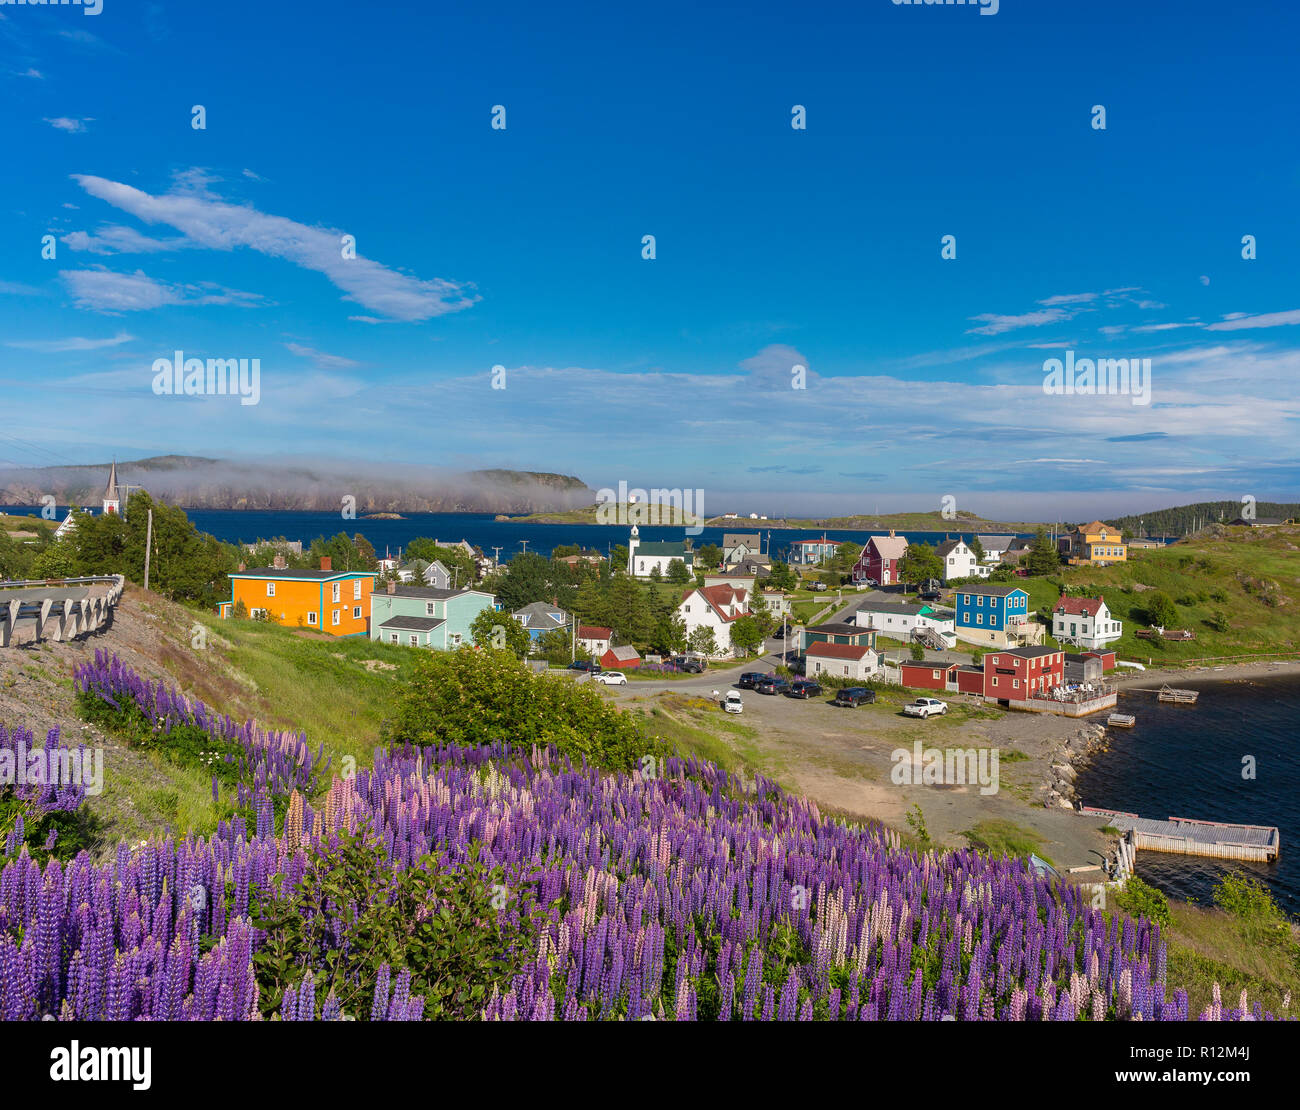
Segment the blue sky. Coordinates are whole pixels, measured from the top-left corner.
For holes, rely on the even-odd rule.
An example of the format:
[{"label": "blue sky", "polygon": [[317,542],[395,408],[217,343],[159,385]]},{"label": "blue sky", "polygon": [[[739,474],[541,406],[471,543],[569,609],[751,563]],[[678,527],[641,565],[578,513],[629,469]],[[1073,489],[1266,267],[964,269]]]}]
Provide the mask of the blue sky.
[{"label": "blue sky", "polygon": [[[1281,4],[1000,2],[998,12],[890,3],[713,5],[166,5],[103,0],[103,8],[0,6],[0,141],[6,154],[0,189],[0,464],[37,465],[176,452],[235,458],[280,453],[353,462],[525,468],[575,474],[590,484],[704,488],[707,512],[935,508],[946,495],[973,511],[1082,518],[1220,497],[1296,500],[1300,364],[1299,89],[1293,64],[1300,18]],[[180,349],[189,357],[260,359],[260,401],[154,395],[152,363]],[[1081,358],[1151,358],[1151,404],[1126,396],[1047,396],[1042,363],[1071,349]],[[341,235],[356,236],[357,259],[341,258]],[[807,366],[806,389],[791,389],[792,365]],[[941,259],[942,236],[956,236],[957,258]],[[805,106],[807,130],[791,128],[792,106]],[[656,259],[642,259],[642,235],[656,236]],[[491,128],[493,105],[506,106],[506,129]],[[207,129],[192,129],[192,106],[205,106]],[[1241,258],[1245,234],[1256,236],[1257,259]],[[56,258],[41,258],[42,236],[55,235]],[[492,389],[492,366],[506,367],[505,389]]]}]

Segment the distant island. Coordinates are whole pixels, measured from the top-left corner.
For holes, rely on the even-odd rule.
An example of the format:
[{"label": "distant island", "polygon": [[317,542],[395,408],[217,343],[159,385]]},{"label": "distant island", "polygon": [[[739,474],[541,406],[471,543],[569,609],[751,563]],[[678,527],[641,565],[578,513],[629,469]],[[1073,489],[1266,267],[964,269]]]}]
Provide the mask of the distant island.
[{"label": "distant island", "polygon": [[376,513],[368,513],[363,515],[361,519],[372,520],[398,520],[407,519],[402,514],[394,512],[378,512]]},{"label": "distant island", "polygon": [[[591,502],[596,493],[577,477],[544,472],[491,469],[459,472],[428,467],[385,465],[329,459],[306,461],[292,456],[249,460],[227,460],[181,455],[169,455],[117,462],[118,477],[123,486],[144,488],[156,500],[185,509],[256,511],[336,511],[349,506],[359,515],[371,519],[400,519],[400,514],[426,512],[525,513],[568,510]],[[53,495],[58,504],[98,505],[103,492],[111,461],[91,465],[0,469],[0,504],[41,506],[43,496]]]},{"label": "distant island", "polygon": [[[890,530],[902,531],[1007,533],[1035,531],[1043,522],[1001,522],[988,520],[971,513],[960,512],[950,519],[937,512],[860,515],[812,519],[792,518],[755,519],[748,516],[716,516],[703,521],[704,526],[742,530],[757,529],[849,531]],[[609,523],[610,514],[625,522],[635,521],[634,512],[647,513],[653,508],[658,509],[650,524],[680,526],[697,523],[692,519],[687,520],[677,506],[650,507],[644,504],[619,506],[616,513],[609,505],[595,505],[564,511],[544,511],[518,515],[498,514],[496,520],[522,523],[595,525]],[[626,522],[614,526],[627,528]]]}]

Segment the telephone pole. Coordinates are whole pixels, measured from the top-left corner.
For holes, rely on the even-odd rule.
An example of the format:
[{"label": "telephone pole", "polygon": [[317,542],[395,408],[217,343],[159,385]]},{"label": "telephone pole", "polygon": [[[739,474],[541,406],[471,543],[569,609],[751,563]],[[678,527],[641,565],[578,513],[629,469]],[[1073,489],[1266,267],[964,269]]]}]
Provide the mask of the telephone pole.
[{"label": "telephone pole", "polygon": [[144,568],[144,588],[147,592],[149,588],[150,570],[150,561],[152,541],[152,509],[150,508],[148,512],[146,546]]}]

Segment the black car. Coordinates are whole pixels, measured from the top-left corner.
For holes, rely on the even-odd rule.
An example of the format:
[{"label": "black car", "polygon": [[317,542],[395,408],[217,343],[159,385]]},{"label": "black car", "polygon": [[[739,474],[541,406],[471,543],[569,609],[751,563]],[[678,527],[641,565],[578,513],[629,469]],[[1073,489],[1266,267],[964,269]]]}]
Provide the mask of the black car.
[{"label": "black car", "polygon": [[858,687],[848,687],[840,689],[833,700],[833,704],[848,707],[856,707],[863,704],[873,704],[876,699],[875,691],[868,688]]},{"label": "black car", "polygon": [[603,669],[600,664],[589,660],[576,660],[568,665],[568,669],[572,669],[582,671],[599,672]]},{"label": "black car", "polygon": [[765,672],[745,672],[740,675],[737,684],[741,689],[754,689],[758,682],[765,680],[769,675]]},{"label": "black car", "polygon": [[776,695],[782,693],[789,687],[789,683],[784,679],[774,675],[765,675],[762,680],[756,682],[753,688],[757,693],[768,695]]},{"label": "black car", "polygon": [[786,634],[785,627],[780,625],[772,634],[774,639],[784,639]]},{"label": "black car", "polygon": [[678,670],[687,673],[700,674],[704,673],[707,664],[701,659],[686,657],[677,657],[673,661]]},{"label": "black car", "polygon": [[784,691],[786,695],[795,698],[806,699],[820,695],[823,691],[821,685],[812,680],[797,680]]}]

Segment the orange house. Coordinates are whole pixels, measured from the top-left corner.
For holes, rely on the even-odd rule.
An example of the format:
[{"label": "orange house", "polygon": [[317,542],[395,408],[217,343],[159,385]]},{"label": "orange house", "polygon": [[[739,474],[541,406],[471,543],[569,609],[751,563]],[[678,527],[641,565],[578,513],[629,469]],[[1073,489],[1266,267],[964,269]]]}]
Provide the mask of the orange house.
[{"label": "orange house", "polygon": [[329,557],[322,557],[320,570],[286,568],[283,556],[276,556],[274,566],[246,569],[242,564],[236,573],[229,575],[232,585],[232,600],[219,604],[219,613],[224,618],[230,617],[236,604],[242,601],[250,617],[266,615],[281,625],[310,628],[336,636],[368,635],[372,589],[376,571],[333,571]]}]

